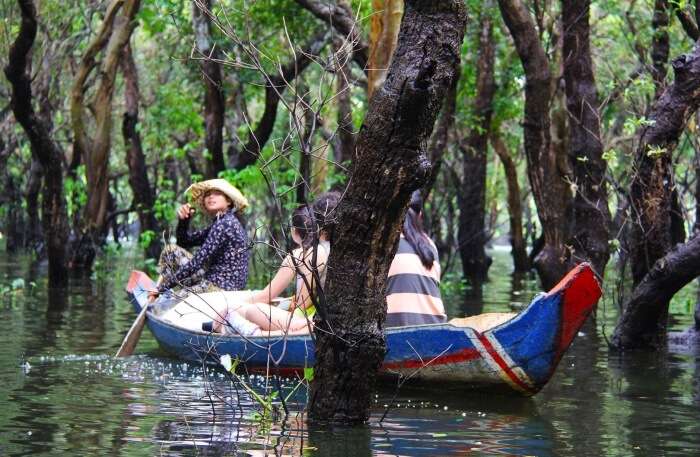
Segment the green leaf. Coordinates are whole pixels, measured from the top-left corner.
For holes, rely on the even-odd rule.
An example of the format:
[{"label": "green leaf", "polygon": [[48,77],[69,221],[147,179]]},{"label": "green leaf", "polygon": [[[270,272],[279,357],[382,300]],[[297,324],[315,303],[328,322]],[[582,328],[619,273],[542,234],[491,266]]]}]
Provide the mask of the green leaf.
[{"label": "green leaf", "polygon": [[312,367],[310,368],[304,368],[304,379],[309,382],[313,380],[314,376],[314,368]]}]

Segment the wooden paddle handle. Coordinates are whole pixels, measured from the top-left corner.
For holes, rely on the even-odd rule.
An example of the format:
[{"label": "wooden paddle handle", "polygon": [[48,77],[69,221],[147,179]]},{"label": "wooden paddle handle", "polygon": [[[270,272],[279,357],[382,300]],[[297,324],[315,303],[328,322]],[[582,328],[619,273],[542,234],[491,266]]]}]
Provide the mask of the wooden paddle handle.
[{"label": "wooden paddle handle", "polygon": [[132,354],[139,340],[145,323],[146,315],[150,303],[146,303],[141,310],[125,337],[120,348],[117,352],[115,357],[124,357]]}]

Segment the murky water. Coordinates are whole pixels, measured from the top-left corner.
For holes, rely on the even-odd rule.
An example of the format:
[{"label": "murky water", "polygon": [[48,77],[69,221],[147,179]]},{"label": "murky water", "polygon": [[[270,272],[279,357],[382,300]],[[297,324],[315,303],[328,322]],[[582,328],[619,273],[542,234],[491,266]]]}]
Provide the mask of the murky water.
[{"label": "murky water", "polygon": [[[284,403],[289,412],[285,417],[282,405],[272,421],[261,419],[262,408],[242,388],[219,373],[175,360],[162,353],[149,333],[145,331],[134,357],[118,360],[112,358],[134,316],[122,289],[129,271],[139,261],[126,259],[105,263],[93,279],[75,279],[67,291],[47,295],[43,270],[21,258],[0,258],[0,290],[24,280],[24,288],[0,295],[0,389],[0,455],[102,455],[125,456],[177,455],[462,455],[470,453],[477,455],[700,455],[700,350],[682,347],[660,354],[611,355],[604,340],[612,331],[617,312],[610,297],[601,302],[597,330],[586,330],[575,341],[551,382],[532,400],[453,391],[403,388],[389,406],[395,390],[385,385],[377,393],[371,423],[365,427],[309,430],[302,415],[306,392],[301,387]],[[484,290],[483,311],[503,311],[523,308],[538,290],[532,278],[515,283],[509,275],[509,254],[495,251],[490,282]],[[692,287],[674,301],[673,329],[680,330],[690,325],[695,293]],[[481,307],[481,302],[445,297],[452,316]],[[258,392],[265,392],[267,380],[257,376],[244,381]],[[298,383],[287,378],[280,383],[285,397]],[[378,422],[387,407],[391,408],[383,423]]]}]

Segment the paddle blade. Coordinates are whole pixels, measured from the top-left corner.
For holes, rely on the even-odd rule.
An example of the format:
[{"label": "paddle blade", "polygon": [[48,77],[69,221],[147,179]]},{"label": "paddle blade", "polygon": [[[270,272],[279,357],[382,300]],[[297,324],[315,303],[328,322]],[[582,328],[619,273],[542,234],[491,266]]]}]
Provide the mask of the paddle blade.
[{"label": "paddle blade", "polygon": [[117,352],[115,357],[123,357],[132,355],[141,335],[145,324],[146,314],[149,304],[147,303],[141,310],[125,337],[120,348]]}]

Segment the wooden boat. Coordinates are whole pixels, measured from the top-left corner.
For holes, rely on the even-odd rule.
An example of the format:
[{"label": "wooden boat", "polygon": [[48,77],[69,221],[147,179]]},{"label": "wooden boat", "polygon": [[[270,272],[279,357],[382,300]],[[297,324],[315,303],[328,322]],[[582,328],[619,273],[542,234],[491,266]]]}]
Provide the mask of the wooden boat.
[{"label": "wooden boat", "polygon": [[[447,323],[390,328],[386,331],[388,351],[381,369],[384,373],[407,376],[433,384],[457,382],[460,389],[499,390],[514,391],[528,396],[536,393],[548,382],[561,358],[601,295],[601,289],[589,264],[580,264],[547,293],[538,295],[526,309],[519,313],[493,313],[453,320]],[[188,318],[189,325],[177,324],[165,309],[168,303],[152,307],[147,313],[147,325],[157,341],[169,352],[186,360],[200,362],[208,357],[215,362],[223,354],[235,355],[250,369],[272,367],[278,372],[297,371],[314,365],[314,346],[312,338],[307,334],[300,335],[244,337],[213,334],[200,330],[202,320],[212,320],[201,309],[192,311],[200,320]],[[154,284],[144,273],[135,271],[131,274],[127,290],[137,311],[146,304],[148,291]],[[197,303],[192,303],[192,309],[197,308]]]}]

